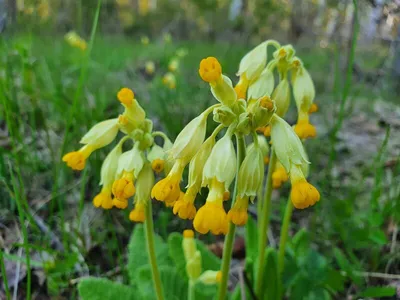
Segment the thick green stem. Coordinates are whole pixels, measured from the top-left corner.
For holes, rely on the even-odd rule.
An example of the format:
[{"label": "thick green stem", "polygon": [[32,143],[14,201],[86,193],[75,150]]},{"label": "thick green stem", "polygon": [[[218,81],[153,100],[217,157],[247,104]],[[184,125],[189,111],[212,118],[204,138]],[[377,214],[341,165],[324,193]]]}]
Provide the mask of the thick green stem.
[{"label": "thick green stem", "polygon": [[283,272],[284,268],[284,262],[285,248],[288,236],[289,227],[290,227],[291,218],[293,210],[293,205],[289,196],[287,203],[281,229],[280,240],[278,258],[278,268],[280,276]]},{"label": "thick green stem", "polygon": [[193,280],[189,280],[188,289],[188,300],[195,300],[195,291],[194,286],[195,284]]},{"label": "thick green stem", "polygon": [[261,224],[259,228],[259,238],[258,261],[258,270],[256,280],[256,294],[259,299],[263,299],[263,295],[264,269],[264,259],[267,241],[267,234],[269,223],[270,218],[272,187],[272,174],[275,166],[276,156],[273,148],[272,147],[270,157],[270,162],[267,175],[265,193],[263,202],[262,207],[262,213],[259,217]]},{"label": "thick green stem", "polygon": [[157,300],[163,300],[164,298],[162,289],[162,285],[160,275],[157,264],[155,252],[154,239],[154,229],[153,224],[152,205],[150,200],[146,208],[145,232],[146,236],[147,246],[147,250],[150,263],[151,267],[153,281],[155,292],[156,292]]},{"label": "thick green stem", "polygon": [[[222,274],[221,281],[219,286],[218,299],[220,300],[224,300],[226,296],[231,258],[232,254],[235,232],[236,226],[230,222],[229,226],[229,230],[224,243],[224,248],[222,260],[222,265],[221,270]],[[246,145],[243,137],[236,135],[237,147],[237,175],[241,164],[244,159],[246,151]],[[236,176],[234,191],[232,199],[232,207],[236,198],[237,190],[238,176]]]}]

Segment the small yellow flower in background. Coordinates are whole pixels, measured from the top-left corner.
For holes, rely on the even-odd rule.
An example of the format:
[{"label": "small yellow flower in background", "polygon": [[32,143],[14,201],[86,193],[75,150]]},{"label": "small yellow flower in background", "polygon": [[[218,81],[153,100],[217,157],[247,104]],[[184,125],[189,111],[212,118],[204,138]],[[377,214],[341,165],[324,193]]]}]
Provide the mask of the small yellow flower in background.
[{"label": "small yellow flower in background", "polygon": [[188,52],[189,51],[185,48],[180,48],[176,51],[176,55],[180,58],[184,58],[183,57],[187,56]]},{"label": "small yellow flower in background", "polygon": [[122,8],[118,10],[118,18],[121,24],[124,29],[127,29],[133,26],[135,22],[135,18],[133,12],[126,8]]},{"label": "small yellow flower in background", "polygon": [[170,72],[169,72],[165,74],[162,79],[162,83],[170,89],[175,89],[176,87],[176,78],[174,74]]},{"label": "small yellow flower in background", "polygon": [[179,66],[179,60],[177,58],[173,58],[173,60],[172,58],[168,65],[168,70],[171,72],[176,72],[178,70]]},{"label": "small yellow flower in background", "polygon": [[72,46],[73,47],[78,48],[83,51],[86,50],[87,46],[87,45],[86,41],[79,36],[76,32],[72,31],[70,31],[64,37],[68,44]]},{"label": "small yellow flower in background", "polygon": [[37,8],[37,12],[42,22],[44,22],[48,20],[49,19],[51,10],[50,7],[48,0],[41,0]]},{"label": "small yellow flower in background", "polygon": [[130,5],[130,0],[115,0],[117,5],[121,7],[125,7]]},{"label": "small yellow flower in background", "polygon": [[198,280],[204,284],[209,285],[217,284],[220,283],[222,276],[222,275],[221,271],[213,271],[210,270],[206,271],[200,276]]},{"label": "small yellow flower in background", "polygon": [[142,36],[141,39],[141,43],[146,46],[147,45],[151,42],[150,41],[149,37],[145,36]]},{"label": "small yellow flower in background", "polygon": [[155,71],[155,65],[153,61],[147,61],[145,64],[145,70],[146,74],[151,75],[153,75]]}]

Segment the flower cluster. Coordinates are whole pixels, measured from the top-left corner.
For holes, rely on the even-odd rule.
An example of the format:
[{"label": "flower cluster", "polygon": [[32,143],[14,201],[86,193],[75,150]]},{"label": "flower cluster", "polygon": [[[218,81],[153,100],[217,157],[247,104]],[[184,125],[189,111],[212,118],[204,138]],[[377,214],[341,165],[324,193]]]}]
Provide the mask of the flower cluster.
[{"label": "flower cluster", "polygon": [[[209,84],[212,94],[219,103],[212,106],[188,123],[178,136],[169,153],[174,162],[173,166],[167,177],[158,182],[152,189],[152,197],[173,207],[173,213],[184,219],[193,219],[194,228],[200,233],[227,234],[229,221],[237,225],[244,225],[248,218],[248,206],[255,198],[262,185],[264,174],[264,165],[269,149],[264,137],[256,135],[257,129],[269,127],[274,152],[286,174],[291,179],[292,187],[291,198],[295,208],[305,208],[316,203],[319,199],[319,193],[306,179],[309,163],[301,141],[297,133],[308,133],[301,138],[311,136],[309,128],[314,128],[308,121],[308,115],[314,96],[314,89],[310,77],[298,58],[294,57],[294,49],[290,46],[281,47],[276,41],[267,41],[258,46],[247,54],[240,62],[238,74],[240,78],[238,83],[234,88],[231,80],[222,73],[222,68],[217,58],[209,57],[202,60],[199,69],[199,76]],[[295,97],[299,112],[299,119],[296,132],[282,117],[286,112],[290,98],[289,82],[287,76],[289,69],[293,74],[292,83],[295,87]],[[251,137],[254,141],[247,148],[245,157],[241,165],[237,167],[237,156],[232,139],[234,135],[239,138]],[[237,194],[231,209],[226,213],[222,202],[229,199],[229,188],[237,175]],[[202,187],[207,187],[209,191],[205,204],[197,211],[194,204],[196,196]],[[206,140],[206,126],[208,117],[212,112],[214,121],[220,124]],[[189,165],[188,185],[185,193],[180,190],[180,183],[184,169]],[[271,44],[277,48],[272,61],[267,64],[267,47]],[[280,83],[275,87],[273,68],[279,69]],[[221,138],[216,137],[226,128]]]},{"label": "flower cluster", "polygon": [[[82,138],[80,142],[83,146],[78,150],[65,154],[62,159],[71,168],[78,171],[83,169],[89,156],[96,150],[109,145],[117,136],[118,132],[122,132],[124,135],[106,157],[101,168],[101,192],[93,198],[94,206],[109,209],[113,207],[124,209],[128,206],[128,199],[134,196],[134,207],[129,216],[132,221],[141,222],[145,221],[145,211],[155,179],[154,172],[158,174],[164,170],[169,171],[169,165],[165,158],[165,151],[172,146],[171,142],[162,132],[153,132],[153,126],[152,121],[146,118],[145,112],[136,99],[134,93],[129,88],[122,88],[117,95],[118,99],[125,109],[123,113],[118,117],[101,122],[92,127]],[[165,140],[162,148],[154,143],[154,138],[157,134]],[[130,149],[124,152],[123,145],[130,140],[133,144]]]}]

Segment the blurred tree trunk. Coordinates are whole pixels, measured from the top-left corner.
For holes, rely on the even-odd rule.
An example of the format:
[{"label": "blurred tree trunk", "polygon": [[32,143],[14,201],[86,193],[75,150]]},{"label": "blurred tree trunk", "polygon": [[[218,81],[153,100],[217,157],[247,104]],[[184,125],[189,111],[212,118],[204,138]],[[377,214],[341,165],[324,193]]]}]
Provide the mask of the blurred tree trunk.
[{"label": "blurred tree trunk", "polygon": [[15,23],[17,18],[17,11],[16,0],[8,0],[8,10],[7,8],[8,15],[11,21],[11,23]]}]

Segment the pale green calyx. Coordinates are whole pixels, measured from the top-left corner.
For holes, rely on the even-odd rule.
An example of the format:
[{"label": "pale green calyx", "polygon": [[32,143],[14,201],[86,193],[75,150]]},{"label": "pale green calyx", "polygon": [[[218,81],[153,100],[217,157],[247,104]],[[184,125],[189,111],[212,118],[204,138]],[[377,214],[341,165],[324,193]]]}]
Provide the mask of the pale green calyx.
[{"label": "pale green calyx", "polygon": [[309,164],[307,157],[302,144],[299,138],[290,125],[286,121],[275,114],[272,118],[270,123],[271,127],[271,140],[276,154],[278,159],[284,167],[287,173],[290,173],[291,165],[294,164],[298,165]]},{"label": "pale green calyx", "polygon": [[225,127],[229,127],[236,119],[237,117],[235,113],[227,106],[223,105],[223,106],[218,107],[213,110],[213,119],[214,121],[224,125]]},{"label": "pale green calyx", "polygon": [[279,82],[279,83],[272,94],[272,100],[274,100],[276,107],[276,114],[281,117],[285,116],[290,104],[290,88],[289,83],[287,79],[283,79],[283,80]]},{"label": "pale green calyx", "polygon": [[101,168],[101,173],[100,171],[101,176],[100,185],[107,186],[111,186],[114,181],[119,159],[122,153],[122,144],[118,143],[113,149],[107,156],[104,161]]},{"label": "pale green calyx", "polygon": [[111,143],[115,138],[118,132],[119,128],[118,123],[118,119],[117,118],[108,120],[95,124],[81,139],[80,142],[82,144],[87,144],[92,146],[97,149],[105,146]]},{"label": "pale green calyx", "polygon": [[238,195],[241,197],[247,196],[253,198],[256,196],[262,184],[263,179],[264,175],[264,163],[263,154],[261,148],[255,144],[252,148],[248,150],[245,158],[240,168],[238,176]]},{"label": "pale green calyx", "polygon": [[211,91],[214,97],[220,102],[228,106],[232,106],[236,101],[237,97],[236,93],[233,87],[232,82],[227,76],[223,75],[222,75],[221,80],[218,84],[214,85],[211,85]]},{"label": "pale green calyx", "polygon": [[138,143],[135,143],[134,147],[130,150],[123,153],[120,157],[118,162],[118,166],[117,170],[116,175],[118,178],[123,172],[124,171],[129,172],[133,172],[135,178],[138,178],[137,177],[142,169],[145,162],[143,155],[143,153],[139,150]]},{"label": "pale green calyx", "polygon": [[154,173],[149,163],[146,163],[141,170],[137,177],[136,185],[136,189],[135,202],[138,202],[147,203],[150,199],[151,194],[151,190],[154,185],[155,178],[154,177]]}]

